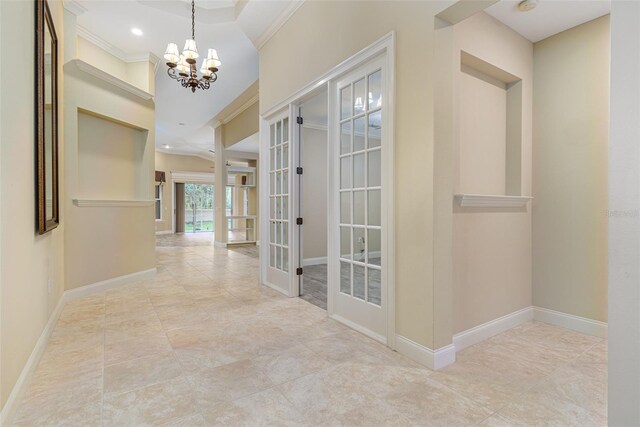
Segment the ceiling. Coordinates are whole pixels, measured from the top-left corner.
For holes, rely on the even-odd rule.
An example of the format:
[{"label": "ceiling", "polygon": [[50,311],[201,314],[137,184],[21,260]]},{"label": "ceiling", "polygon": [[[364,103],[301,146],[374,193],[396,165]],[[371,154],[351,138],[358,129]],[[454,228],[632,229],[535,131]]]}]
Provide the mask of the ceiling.
[{"label": "ceiling", "polygon": [[503,0],[485,9],[485,12],[497,19],[532,42],[537,42],[553,35],[602,16],[610,13],[610,1],[606,0],[539,0],[536,8],[527,12],[518,11],[519,0]]},{"label": "ceiling", "polygon": [[[212,119],[248,87],[258,79],[258,53],[256,48],[283,15],[292,13],[300,2],[289,0],[196,0],[196,39],[200,53],[210,47],[217,49],[222,65],[218,74],[218,79],[209,90],[192,93],[167,76],[166,67],[161,59],[156,72],[155,100],[156,114],[156,147],[178,153],[213,157],[209,150],[214,148]],[[162,59],[167,43],[174,42],[181,48],[191,32],[191,0],[76,0],[86,11],[78,16],[78,24],[81,28],[80,34],[89,34],[111,48],[110,52],[123,59],[150,52]],[[143,36],[135,36],[130,30],[135,27],[142,30]]]}]

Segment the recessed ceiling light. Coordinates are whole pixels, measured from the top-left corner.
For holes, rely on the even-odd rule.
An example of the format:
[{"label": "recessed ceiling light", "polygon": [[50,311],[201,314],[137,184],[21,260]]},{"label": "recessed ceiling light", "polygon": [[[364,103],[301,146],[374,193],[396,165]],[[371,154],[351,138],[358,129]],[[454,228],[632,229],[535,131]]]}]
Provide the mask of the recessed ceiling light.
[{"label": "recessed ceiling light", "polygon": [[142,36],[143,35],[143,31],[141,29],[137,28],[132,28],[131,31],[134,35],[138,36]]}]

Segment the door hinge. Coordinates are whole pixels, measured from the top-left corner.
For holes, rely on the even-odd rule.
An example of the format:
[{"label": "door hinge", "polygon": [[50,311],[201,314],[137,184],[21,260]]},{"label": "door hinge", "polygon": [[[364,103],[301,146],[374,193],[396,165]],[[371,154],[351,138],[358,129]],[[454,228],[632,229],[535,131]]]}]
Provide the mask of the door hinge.
[{"label": "door hinge", "polygon": [[298,116],[297,119],[297,124],[302,125],[303,123],[303,118],[300,116]]},{"label": "door hinge", "polygon": [[303,218],[297,218],[296,220],[296,224],[299,225],[303,225]]},{"label": "door hinge", "polygon": [[296,275],[299,275],[297,276],[303,275],[303,268],[299,267],[296,270]]},{"label": "door hinge", "polygon": [[296,172],[298,175],[302,175],[303,173],[303,169],[302,167],[298,167],[296,168]]}]

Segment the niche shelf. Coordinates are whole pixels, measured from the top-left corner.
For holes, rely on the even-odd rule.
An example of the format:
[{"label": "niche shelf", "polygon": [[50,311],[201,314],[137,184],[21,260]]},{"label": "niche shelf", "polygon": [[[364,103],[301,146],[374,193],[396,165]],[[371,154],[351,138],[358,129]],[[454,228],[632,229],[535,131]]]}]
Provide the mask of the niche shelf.
[{"label": "niche shelf", "polygon": [[494,195],[466,194],[455,194],[455,199],[461,207],[470,208],[521,208],[526,206],[526,204],[533,198],[528,196],[516,196]]},{"label": "niche shelf", "polygon": [[153,99],[153,95],[133,85],[110,74],[86,62],[79,59],[72,59],[67,63],[74,65],[80,71],[93,76],[113,86],[117,87],[146,101]]},{"label": "niche shelf", "polygon": [[72,200],[75,206],[82,207],[146,207],[151,206],[155,204],[155,200],[120,200],[98,199],[80,199],[76,198]]}]

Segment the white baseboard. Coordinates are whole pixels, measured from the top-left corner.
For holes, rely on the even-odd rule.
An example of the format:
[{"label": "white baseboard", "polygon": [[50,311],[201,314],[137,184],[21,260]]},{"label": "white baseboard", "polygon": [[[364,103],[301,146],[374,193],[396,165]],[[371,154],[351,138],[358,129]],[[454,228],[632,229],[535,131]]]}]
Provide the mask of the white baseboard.
[{"label": "white baseboard", "polygon": [[517,311],[477,326],[457,334],[453,336],[453,342],[456,352],[460,351],[465,348],[478,343],[505,331],[528,321],[533,320],[534,316],[532,307],[527,307]]},{"label": "white baseboard", "polygon": [[267,281],[263,281],[262,284],[276,291],[277,291],[285,296],[289,297],[288,291],[271,283]]},{"label": "white baseboard", "polygon": [[534,319],[540,321],[573,330],[579,332],[603,338],[607,338],[608,334],[608,324],[604,322],[594,320],[565,313],[539,307],[532,307]]},{"label": "white baseboard", "polygon": [[358,332],[372,339],[381,343],[386,344],[386,337],[383,336],[372,331],[341,316],[334,314],[329,314],[329,317],[337,321]]},{"label": "white baseboard", "polygon": [[117,277],[66,291],[62,295],[47,322],[16,382],[0,414],[0,426],[7,425],[14,414],[16,403],[25,391],[25,387],[31,375],[37,366],[45,350],[52,333],[62,312],[66,302],[101,292],[107,290],[153,277],[156,273],[156,268],[150,269]]},{"label": "white baseboard", "polygon": [[151,278],[156,274],[157,270],[155,267],[151,269],[145,270],[113,278],[65,291],[62,298],[66,301],[69,301],[87,296],[124,285]]},{"label": "white baseboard", "polygon": [[27,382],[37,366],[45,350],[50,337],[61,314],[65,303],[64,294],[63,294],[56,305],[47,322],[16,382],[0,414],[0,426],[4,425],[8,425],[17,408],[16,404],[20,399],[24,393]]},{"label": "white baseboard", "polygon": [[155,234],[158,235],[162,235],[171,234],[173,233],[172,230],[165,230],[161,231],[156,231]]},{"label": "white baseboard", "polygon": [[408,357],[414,361],[433,370],[437,370],[445,367],[455,362],[455,348],[453,344],[441,348],[434,351],[401,335],[396,335],[396,350],[400,353]]},{"label": "white baseboard", "polygon": [[303,266],[309,266],[316,265],[327,264],[327,257],[325,256],[326,257],[307,258],[303,260]]}]

